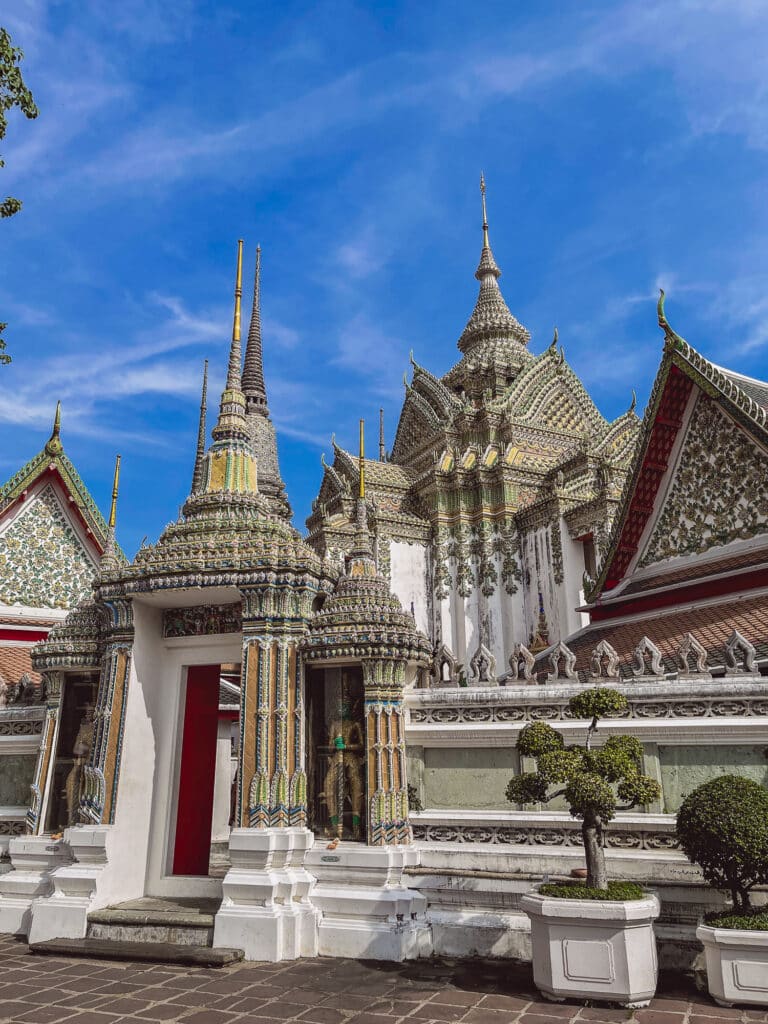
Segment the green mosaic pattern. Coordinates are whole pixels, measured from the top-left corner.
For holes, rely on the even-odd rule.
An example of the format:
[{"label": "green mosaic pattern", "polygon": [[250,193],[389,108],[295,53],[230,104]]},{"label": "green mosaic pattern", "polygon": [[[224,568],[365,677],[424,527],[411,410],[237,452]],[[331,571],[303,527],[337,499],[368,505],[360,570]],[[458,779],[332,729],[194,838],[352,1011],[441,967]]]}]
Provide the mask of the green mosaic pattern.
[{"label": "green mosaic pattern", "polygon": [[47,485],[30,503],[0,537],[0,602],[7,604],[20,604],[36,607],[70,608],[89,592],[95,569],[60,505],[51,485]]}]

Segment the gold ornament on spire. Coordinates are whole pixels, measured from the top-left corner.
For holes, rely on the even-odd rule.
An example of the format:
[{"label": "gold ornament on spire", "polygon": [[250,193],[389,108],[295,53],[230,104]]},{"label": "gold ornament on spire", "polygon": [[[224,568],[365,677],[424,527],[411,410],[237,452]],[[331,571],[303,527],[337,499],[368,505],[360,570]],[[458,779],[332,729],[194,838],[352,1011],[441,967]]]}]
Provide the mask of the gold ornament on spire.
[{"label": "gold ornament on spire", "polygon": [[52,432],[51,436],[45,446],[45,451],[51,455],[56,455],[62,453],[62,445],[60,439],[61,415],[61,402],[57,401]]},{"label": "gold ornament on spire", "polygon": [[483,220],[483,244],[485,248],[489,248],[488,225],[486,205],[486,188],[483,171],[481,172],[480,181],[480,186]]},{"label": "gold ornament on spire", "polygon": [[365,499],[365,475],[364,452],[364,419],[361,418],[359,422],[359,498]]},{"label": "gold ornament on spire", "polygon": [[121,455],[117,453],[115,464],[110,512],[108,523],[109,530],[114,530],[116,522],[116,512],[119,488],[120,467],[121,461]]}]

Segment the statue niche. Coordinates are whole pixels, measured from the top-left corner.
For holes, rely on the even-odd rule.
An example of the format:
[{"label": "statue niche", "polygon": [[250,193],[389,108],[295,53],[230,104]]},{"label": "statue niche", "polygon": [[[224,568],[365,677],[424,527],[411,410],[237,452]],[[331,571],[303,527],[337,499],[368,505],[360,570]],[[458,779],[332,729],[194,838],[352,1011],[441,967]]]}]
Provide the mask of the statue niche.
[{"label": "statue niche", "polygon": [[310,791],[316,795],[310,813],[314,831],[329,838],[359,841],[365,839],[365,731],[363,715],[363,696],[362,669],[357,666],[310,671],[309,676],[309,712],[311,731],[309,750]]}]

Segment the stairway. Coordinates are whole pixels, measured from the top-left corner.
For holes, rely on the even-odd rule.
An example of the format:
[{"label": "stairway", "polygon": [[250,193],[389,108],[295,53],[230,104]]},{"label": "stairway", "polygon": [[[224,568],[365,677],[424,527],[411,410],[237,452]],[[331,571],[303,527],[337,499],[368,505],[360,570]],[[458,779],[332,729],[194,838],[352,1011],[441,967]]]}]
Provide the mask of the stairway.
[{"label": "stairway", "polygon": [[52,955],[78,955],[108,959],[136,960],[220,967],[243,959],[243,951],[238,949],[212,948],[214,919],[221,900],[212,899],[144,897],[92,912],[89,916],[87,935],[84,939],[56,939],[30,945],[31,952]]}]

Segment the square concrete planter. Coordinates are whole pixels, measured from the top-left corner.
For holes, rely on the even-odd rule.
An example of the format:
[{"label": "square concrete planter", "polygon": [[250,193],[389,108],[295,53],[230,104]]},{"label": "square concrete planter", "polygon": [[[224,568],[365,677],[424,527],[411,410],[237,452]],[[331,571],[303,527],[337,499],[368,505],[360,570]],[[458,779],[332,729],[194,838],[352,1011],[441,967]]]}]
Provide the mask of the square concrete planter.
[{"label": "square concrete planter", "polygon": [[545,998],[555,1001],[570,999],[604,1000],[628,1007],[645,1007],[654,995],[657,983],[658,967],[653,921],[659,916],[659,902],[655,896],[623,902],[564,899],[530,893],[522,897],[521,908],[530,917],[534,982]]},{"label": "square concrete planter", "polygon": [[735,1004],[768,1006],[768,932],[719,928],[702,925],[697,928],[697,938],[703,943],[707,970],[709,993],[718,1005],[729,1007]]}]

